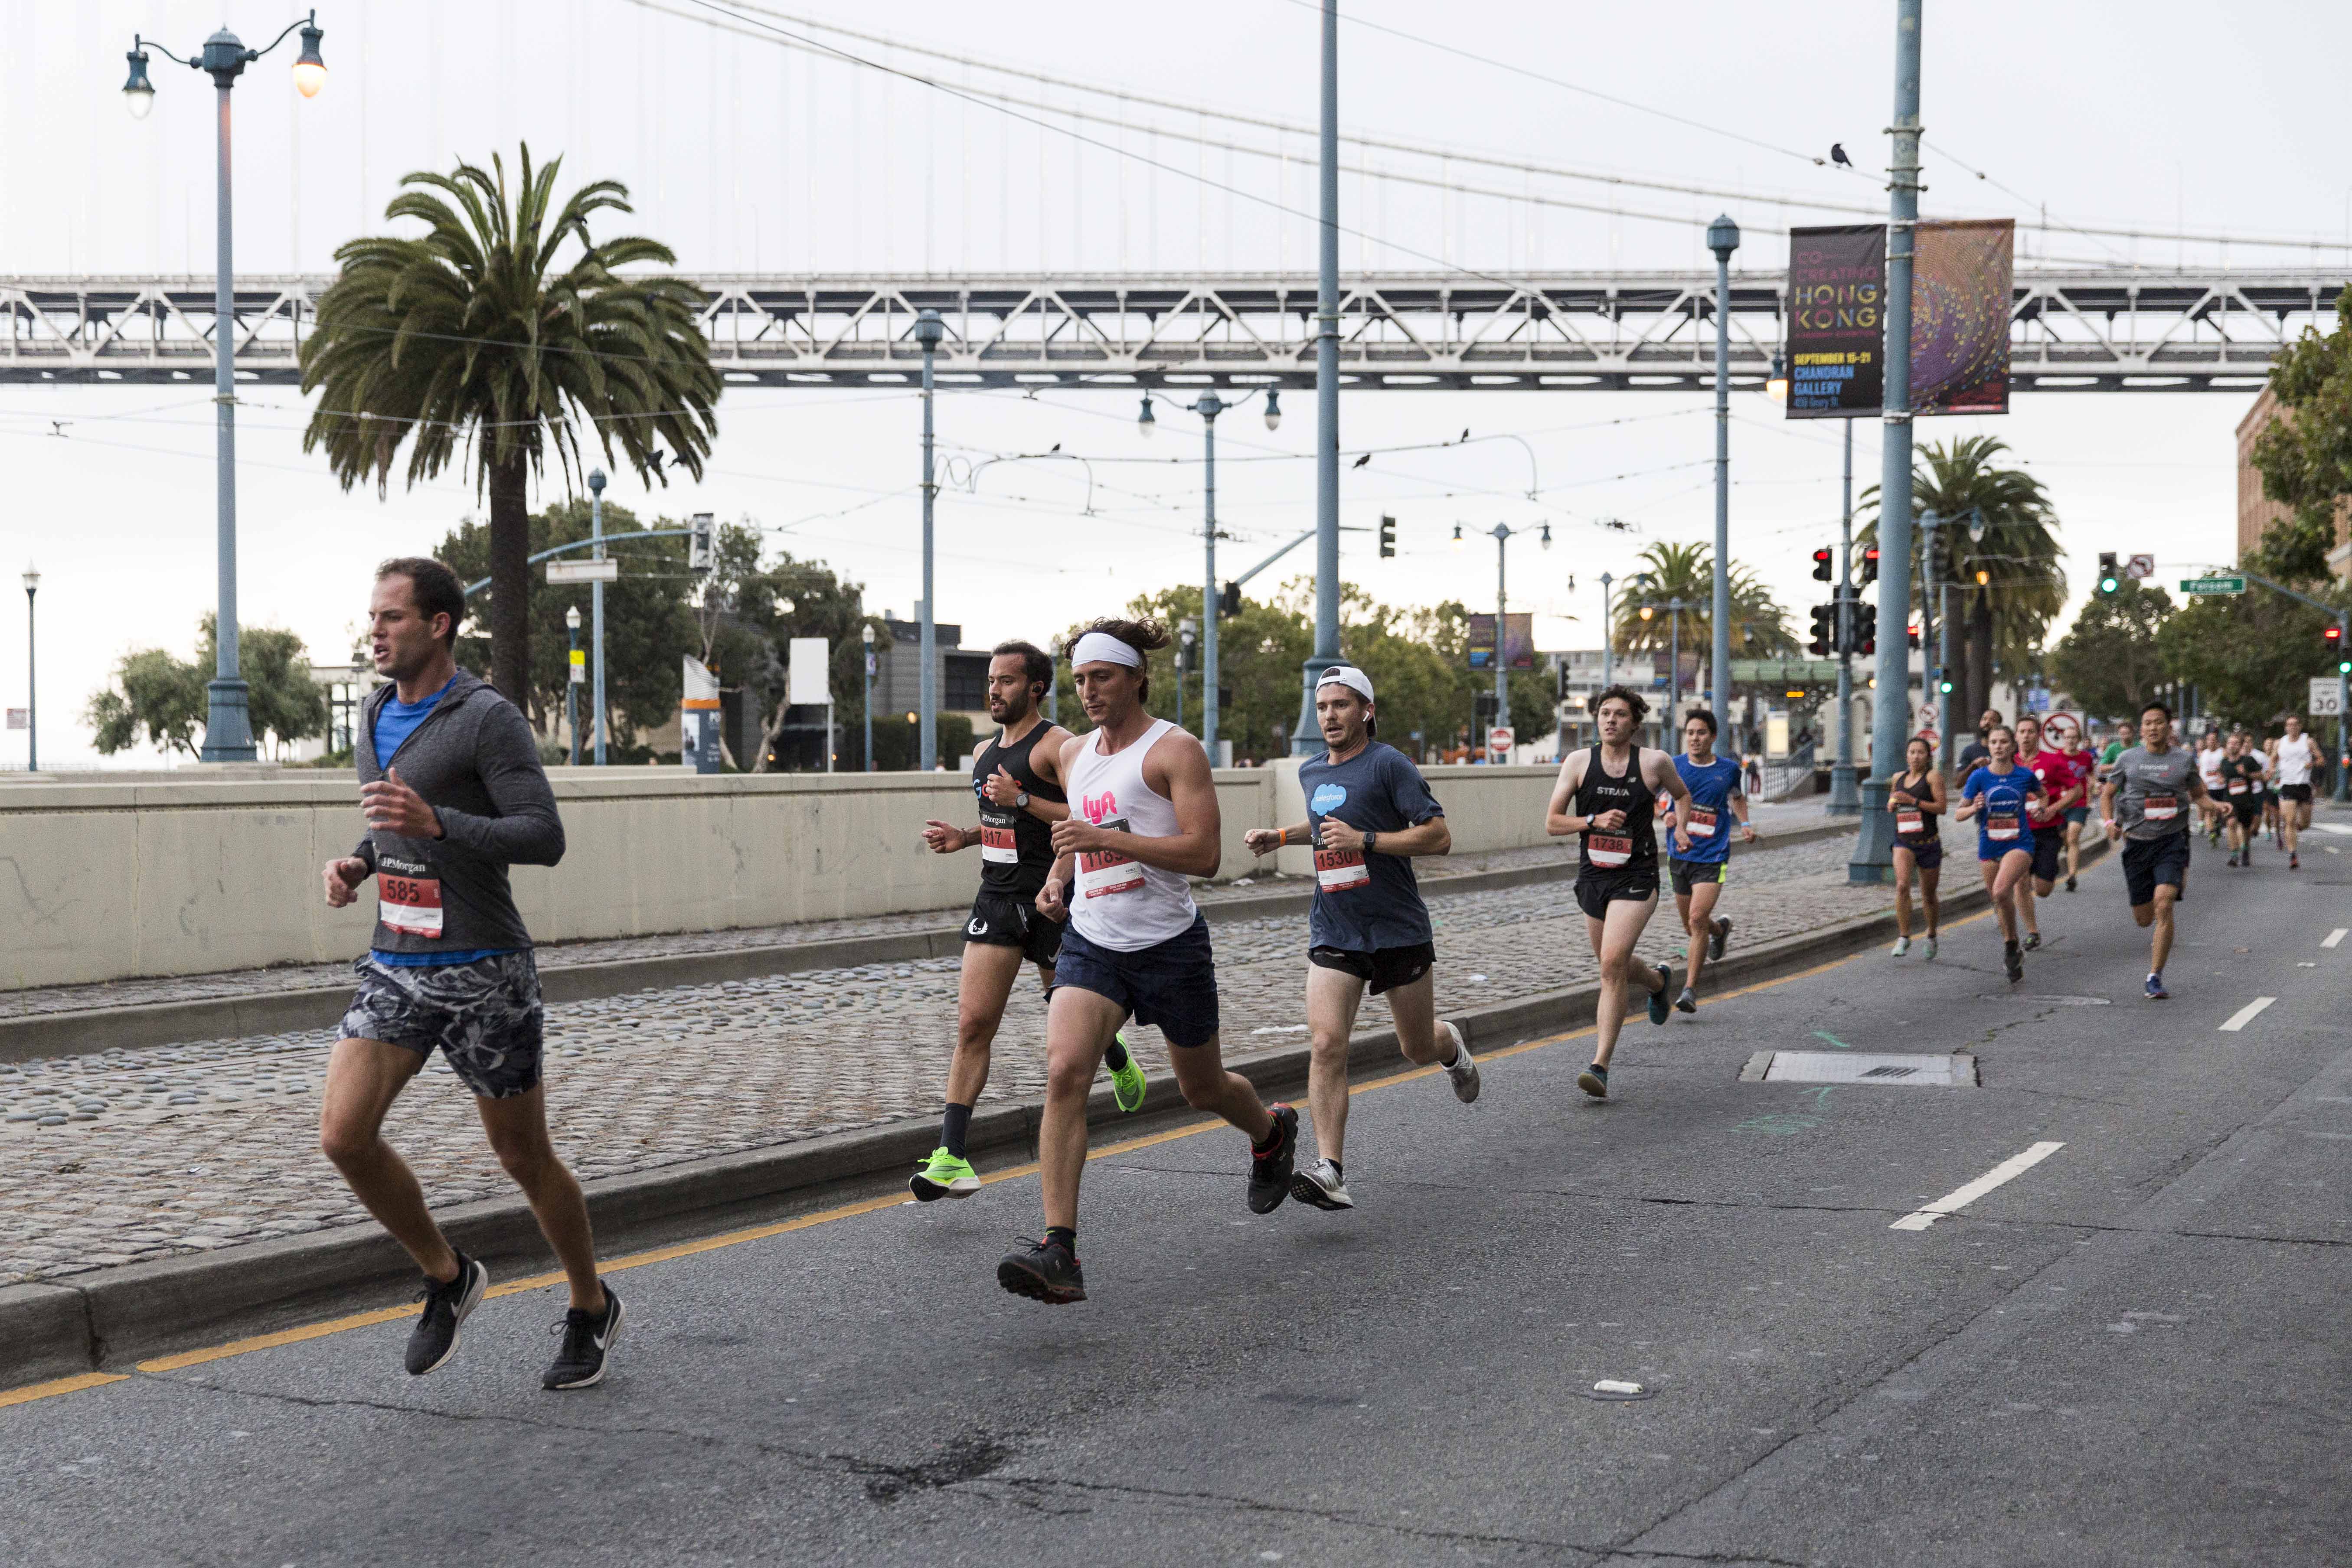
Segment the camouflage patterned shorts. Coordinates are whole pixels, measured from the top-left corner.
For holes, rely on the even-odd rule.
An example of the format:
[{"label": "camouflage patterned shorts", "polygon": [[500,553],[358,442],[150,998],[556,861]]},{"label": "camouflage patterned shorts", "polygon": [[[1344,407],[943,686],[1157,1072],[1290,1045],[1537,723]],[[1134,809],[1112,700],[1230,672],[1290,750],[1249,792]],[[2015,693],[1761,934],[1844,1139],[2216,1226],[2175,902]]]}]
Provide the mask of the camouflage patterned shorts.
[{"label": "camouflage patterned shorts", "polygon": [[359,988],[339,1027],[341,1037],[381,1040],[429,1056],[436,1047],[443,1051],[455,1072],[478,1098],[500,1099],[526,1093],[541,1082],[544,1014],[533,952],[525,949],[455,964],[419,967],[388,966],[365,954],[355,963]]}]

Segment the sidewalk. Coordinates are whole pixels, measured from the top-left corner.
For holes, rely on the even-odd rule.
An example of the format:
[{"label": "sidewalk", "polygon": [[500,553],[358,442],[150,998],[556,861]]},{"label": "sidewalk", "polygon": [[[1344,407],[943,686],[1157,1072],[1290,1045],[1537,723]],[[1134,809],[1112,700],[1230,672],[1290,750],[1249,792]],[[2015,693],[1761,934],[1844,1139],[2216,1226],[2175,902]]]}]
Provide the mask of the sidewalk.
[{"label": "sidewalk", "polygon": [[[316,1098],[331,1030],[312,1030],[0,1066],[0,1285],[360,1223],[365,1217],[316,1151]],[[935,1111],[954,1027],[956,960],[940,958],[654,990],[549,1007],[549,1108],[560,1145],[583,1178],[623,1174],[710,1155],[778,1145]],[[1440,1011],[1494,1005],[1593,978],[1583,923],[1563,880],[1449,895],[1433,877]],[[1843,834],[1770,853],[1738,852],[1721,910],[1736,920],[1735,948],[1885,909],[1887,890],[1845,884],[1849,841]],[[1288,915],[1221,924],[1215,933],[1227,1050],[1238,1053],[1302,1037],[1303,919]],[[485,1147],[469,1100],[437,1058],[395,1110],[389,1131],[438,1207],[504,1194],[509,1186]],[[1007,1013],[984,1105],[1036,1099],[1043,1091],[1042,1006],[1025,984]],[[1559,859],[1559,848],[1543,847],[1448,865],[1453,875]],[[1679,959],[1669,899],[1642,950],[1654,960]],[[1133,1030],[1139,1057],[1155,1071],[1167,1060],[1156,1030]],[[1651,1043],[1640,1023],[1627,1039],[1632,1061]],[[1361,1029],[1386,1027],[1385,1008],[1366,1006]]]}]

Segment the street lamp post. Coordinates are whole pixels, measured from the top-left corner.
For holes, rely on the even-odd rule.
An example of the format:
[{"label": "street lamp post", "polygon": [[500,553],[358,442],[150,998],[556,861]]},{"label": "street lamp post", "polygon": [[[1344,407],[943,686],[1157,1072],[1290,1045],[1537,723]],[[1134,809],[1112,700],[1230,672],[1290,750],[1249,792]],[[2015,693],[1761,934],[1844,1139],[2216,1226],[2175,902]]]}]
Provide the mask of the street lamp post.
[{"label": "street lamp post", "polygon": [[873,751],[872,700],[876,660],[875,647],[876,638],[874,627],[869,620],[860,627],[863,647],[863,747],[864,771],[870,773],[877,771]]},{"label": "street lamp post", "polygon": [[1185,679],[1198,638],[1196,624],[1192,618],[1187,616],[1179,625],[1179,649],[1175,661],[1175,722],[1179,730],[1183,729]]},{"label": "street lamp post", "polygon": [[934,469],[934,365],[936,352],[945,334],[943,321],[936,310],[927,309],[919,313],[913,333],[922,352],[921,392],[922,412],[922,598],[919,619],[919,768],[933,771],[937,755],[937,656],[934,565],[934,515],[937,489]]},{"label": "street lamp post", "polygon": [[566,726],[569,738],[569,763],[576,768],[580,761],[580,743],[578,712],[578,693],[585,671],[579,645],[579,634],[583,620],[576,604],[567,607],[564,617],[568,637],[566,701]]},{"label": "street lamp post", "polygon": [[[207,763],[251,762],[257,757],[248,712],[248,685],[241,679],[237,616],[235,460],[235,281],[232,237],[231,100],[236,81],[247,65],[268,55],[299,29],[303,41],[292,74],[302,97],[314,97],[327,75],[318,47],[323,36],[313,13],[289,26],[267,48],[250,50],[226,26],[210,37],[194,59],[183,59],[159,46],[153,47],[170,60],[209,73],[216,88],[216,260],[215,321],[215,399],[216,413],[216,649],[215,679],[207,684],[207,717],[201,759]],[[143,120],[152,108],[154,89],[148,77],[148,45],[136,34],[123,92],[132,117]]]},{"label": "street lamp post", "polygon": [[1048,651],[1054,666],[1053,678],[1049,682],[1047,699],[1049,721],[1058,726],[1058,689],[1064,645],[1062,637],[1058,634],[1049,640]]},{"label": "street lamp post", "polygon": [[40,579],[37,570],[28,563],[22,579],[27,600],[27,773],[37,772],[37,642],[35,622],[36,595]]},{"label": "street lamp post", "polygon": [[[601,580],[591,583],[592,634],[592,679],[591,700],[594,736],[593,763],[600,767],[607,764],[607,747],[604,585]],[[604,560],[602,496],[608,480],[601,468],[593,468],[586,477],[591,494],[592,559]]]},{"label": "street lamp post", "polygon": [[1317,498],[1316,638],[1313,654],[1303,668],[1299,714],[1292,733],[1292,754],[1305,758],[1324,748],[1313,701],[1319,670],[1341,660],[1339,634],[1339,251],[1338,0],[1323,0],[1320,71],[1318,278],[1316,321],[1318,426],[1316,447]]},{"label": "street lamp post", "polygon": [[1730,689],[1730,614],[1728,520],[1728,328],[1730,306],[1728,263],[1741,238],[1738,225],[1727,215],[1718,217],[1709,227],[1706,238],[1717,264],[1715,334],[1716,455],[1715,535],[1712,593],[1712,673],[1708,689],[1711,706],[1727,710]]}]

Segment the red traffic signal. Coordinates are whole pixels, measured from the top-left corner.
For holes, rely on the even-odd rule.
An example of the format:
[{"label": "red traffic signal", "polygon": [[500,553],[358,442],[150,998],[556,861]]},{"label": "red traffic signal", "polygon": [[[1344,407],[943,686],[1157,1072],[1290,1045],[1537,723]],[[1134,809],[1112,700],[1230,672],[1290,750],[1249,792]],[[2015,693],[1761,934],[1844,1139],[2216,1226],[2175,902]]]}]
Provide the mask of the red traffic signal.
[{"label": "red traffic signal", "polygon": [[1873,545],[1864,549],[1861,584],[1866,586],[1874,584],[1878,580],[1880,553],[1879,547]]},{"label": "red traffic signal", "polygon": [[2325,647],[2332,654],[2341,649],[2343,639],[2343,626],[2338,624],[2326,626],[2323,629],[2323,640]]},{"label": "red traffic signal", "polygon": [[1812,552],[1813,567],[1812,575],[1815,580],[1832,581],[1832,550],[1824,546]]}]

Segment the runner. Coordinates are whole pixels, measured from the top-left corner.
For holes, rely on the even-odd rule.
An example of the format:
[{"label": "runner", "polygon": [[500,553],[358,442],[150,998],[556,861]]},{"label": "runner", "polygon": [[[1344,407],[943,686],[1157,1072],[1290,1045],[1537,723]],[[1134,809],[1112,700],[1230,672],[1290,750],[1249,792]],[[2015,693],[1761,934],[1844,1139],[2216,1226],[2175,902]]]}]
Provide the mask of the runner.
[{"label": "runner", "polygon": [[[1551,837],[1580,836],[1580,871],[1574,891],[1601,973],[1594,1061],[1577,1079],[1579,1087],[1594,1099],[1607,1098],[1608,1070],[1633,984],[1650,991],[1649,1016],[1654,1026],[1667,1022],[1673,988],[1672,967],[1637,963],[1633,952],[1655,906],[1658,892],[1656,837],[1652,823],[1655,795],[1669,795],[1680,807],[1689,794],[1668,753],[1639,746],[1633,740],[1648,710],[1645,700],[1620,684],[1602,690],[1592,708],[1599,742],[1566,757],[1547,809],[1547,831]],[[1689,849],[1686,831],[1675,828],[1676,853]]]},{"label": "runner", "polygon": [[1128,1017],[1162,1029],[1180,1087],[1192,1108],[1215,1112],[1249,1137],[1254,1150],[1246,1196],[1252,1212],[1269,1213],[1289,1194],[1297,1138],[1297,1113],[1286,1104],[1265,1107],[1248,1080],[1223,1068],[1220,1055],[1217,982],[1207,923],[1193,902],[1187,879],[1213,876],[1221,860],[1221,814],[1206,752],[1195,738],[1147,712],[1149,653],[1171,642],[1167,627],[1152,621],[1101,619],[1086,628],[1070,648],[1076,693],[1096,730],[1064,742],[1056,771],[1076,809],[1051,830],[1055,858],[1035,901],[1048,919],[1067,920],[1047,1022],[1047,1086],[1039,1137],[1045,1235],[1001,1260],[997,1280],[1008,1291],[1054,1305],[1087,1299],[1076,1243],[1079,1191],[1087,1149],[1086,1099],[1105,1050]]},{"label": "runner", "polygon": [[[981,888],[966,923],[959,986],[958,1037],[950,1068],[940,1143],[910,1178],[909,1188],[919,1201],[967,1197],[980,1189],[981,1181],[967,1157],[967,1133],[974,1107],[988,1080],[992,1044],[1024,957],[1035,966],[1049,1006],[1064,926],[1040,913],[1034,901],[1052,864],[1051,826],[1069,816],[1058,773],[1060,749],[1071,734],[1043,718],[1036,706],[1055,678],[1051,657],[1025,641],[1008,641],[992,650],[986,703],[1001,731],[974,757],[972,782],[981,820],[966,829],[936,819],[927,822],[922,837],[935,854],[952,854],[976,844],[981,847]],[[1147,1078],[1118,1037],[1106,1051],[1118,1108],[1131,1114],[1144,1103]]]},{"label": "runner", "polygon": [[2298,834],[2311,826],[2314,768],[2322,756],[2317,744],[2303,731],[2302,717],[2290,713],[2284,720],[2284,735],[2270,742],[2267,749],[2274,772],[2282,841],[2289,858],[2289,870],[2299,869]]},{"label": "runner", "polygon": [[2065,814],[2073,803],[2087,798],[2087,788],[2076,776],[2064,752],[2049,742],[2039,719],[2030,714],[2021,718],[2017,728],[2021,761],[2033,772],[2042,792],[2029,805],[2028,815],[2033,836],[2032,876],[2018,888],[2017,900],[2026,931],[2023,948],[2031,952],[2041,945],[2035,900],[2053,895],[2060,873],[2064,847]]},{"label": "runner", "polygon": [[2223,797],[2229,807],[2229,867],[2251,868],[2252,841],[2258,832],[2267,764],[2264,752],[2252,749],[2250,736],[2241,730],[2231,734],[2225,747]]},{"label": "runner", "polygon": [[2080,866],[2081,832],[2091,813],[2089,800],[2100,766],[2079,721],[2069,715],[2062,715],[2053,722],[2059,728],[2059,746],[2083,791],[2080,798],[2064,811],[2065,890],[2076,893]]},{"label": "runner", "polygon": [[2027,835],[2026,809],[2029,800],[2041,793],[2041,783],[2016,763],[2016,735],[2008,726],[1997,724],[1987,733],[1988,761],[1971,773],[1963,787],[1961,802],[1953,814],[1956,822],[1980,816],[1979,855],[1980,873],[1991,898],[2004,939],[2004,971],[2011,984],[2023,979],[2015,890],[2032,869],[2032,853]]},{"label": "runner", "polygon": [[2002,723],[2001,714],[1996,710],[1988,707],[1980,716],[1974,739],[1962,747],[1956,760],[1956,769],[1964,779],[1990,755],[1989,738],[1990,730]]},{"label": "runner", "polygon": [[[1722,958],[1733,923],[1729,918],[1712,915],[1726,883],[1732,817],[1737,817],[1744,844],[1755,844],[1758,837],[1748,820],[1748,804],[1738,763],[1713,754],[1717,722],[1711,710],[1696,707],[1687,711],[1684,724],[1685,754],[1674,757],[1674,765],[1688,792],[1689,805],[1679,826],[1686,832],[1689,847],[1669,858],[1669,874],[1682,924],[1687,935],[1688,974],[1674,1006],[1685,1014],[1696,1011],[1696,990],[1706,963]],[[1679,825],[1671,795],[1663,797],[1661,825],[1671,829]]]},{"label": "runner", "polygon": [[[2200,777],[2210,795],[2220,798],[2223,790],[2224,742],[2218,726],[2210,726],[2202,732],[2197,756]],[[2209,844],[2218,847],[2221,843],[2223,821],[2217,817],[2210,823],[2208,830]]]},{"label": "runner", "polygon": [[1933,765],[1933,745],[1924,734],[1906,743],[1906,767],[1890,779],[1889,806],[1897,826],[1892,858],[1896,875],[1895,910],[1898,935],[1891,954],[1899,959],[1909,952],[1912,938],[1912,887],[1916,876],[1923,896],[1926,929],[1924,959],[1933,961],[1937,955],[1940,868],[1943,857],[1938,824],[1948,806],[1945,781]]},{"label": "runner", "polygon": [[2134,921],[2151,930],[2151,964],[2143,993],[2151,1001],[2168,998],[2161,974],[2174,936],[2174,908],[2190,860],[2189,823],[2182,804],[2186,796],[2210,816],[2226,809],[2207,795],[2193,761],[2169,743],[2171,715],[2164,703],[2149,702],[2141,713],[2141,744],[2121,753],[2100,794],[2100,816],[2109,840],[2124,839],[2122,860]]},{"label": "runner", "polygon": [[1418,769],[1402,753],[1372,737],[1377,723],[1370,679],[1353,667],[1333,666],[1319,676],[1315,704],[1328,749],[1324,757],[1304,762],[1298,777],[1309,812],[1306,821],[1278,829],[1252,829],[1244,839],[1254,855],[1264,856],[1286,844],[1314,845],[1317,879],[1310,912],[1307,1009],[1311,1033],[1309,1105],[1319,1159],[1292,1177],[1291,1194],[1327,1211],[1353,1207],[1344,1179],[1349,1042],[1364,991],[1386,996],[1402,1054],[1417,1066],[1442,1061],[1456,1099],[1469,1104],[1480,1093],[1479,1071],[1456,1026],[1433,1016],[1433,932],[1410,858],[1444,855],[1451,848],[1450,828]]},{"label": "runner", "polygon": [[363,1204],[423,1270],[423,1310],[405,1348],[406,1372],[423,1376],[446,1363],[458,1347],[461,1326],[488,1289],[488,1268],[454,1248],[432,1216],[415,1174],[381,1134],[394,1099],[438,1049],[475,1099],[488,1143],[522,1192],[566,1276],[570,1300],[558,1353],[541,1380],[548,1390],[588,1387],[603,1379],[625,1317],[621,1299],[600,1281],[590,1218],[581,1188],[550,1141],[542,1080],[543,1010],[530,939],[510,897],[509,866],[557,864],[566,847],[563,830],[529,723],[505,697],[454,664],[454,643],[467,607],[458,578],[433,559],[400,557],[378,566],[368,613],[373,667],[387,679],[364,700],[353,746],[367,832],[351,854],[324,865],[324,897],[331,909],[351,905],[369,875],[381,878],[371,952],[355,964],[359,984],[330,1058],[321,1102],[320,1147]]}]

